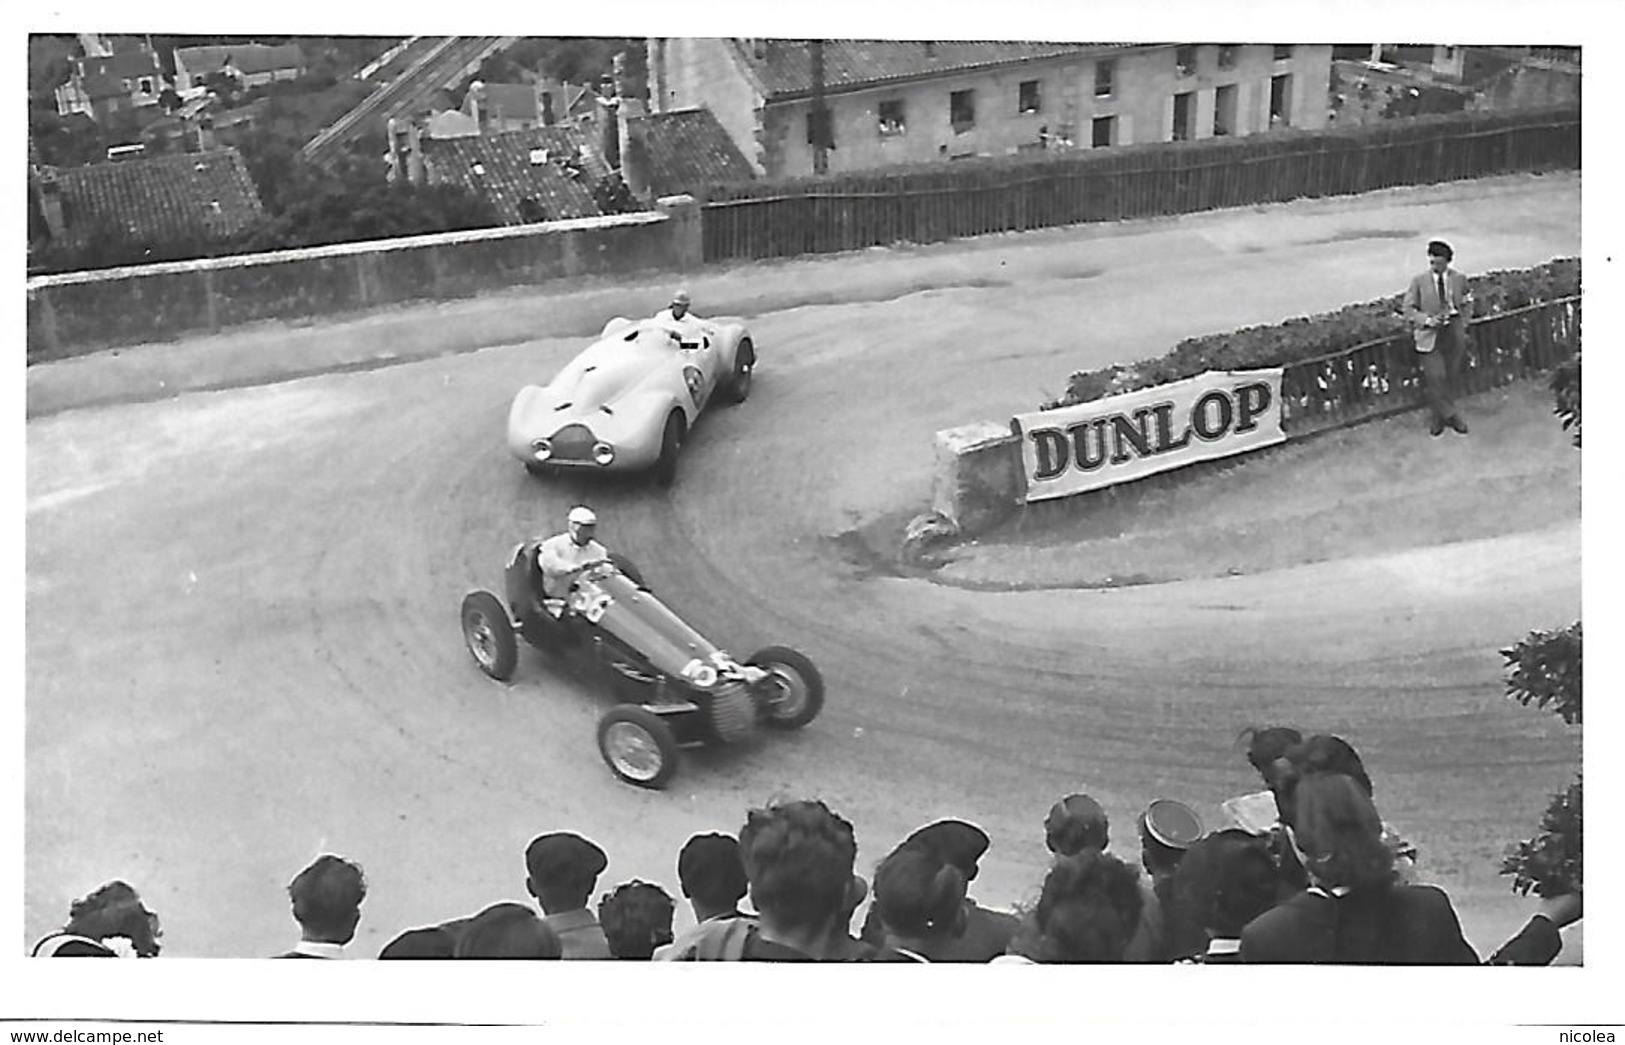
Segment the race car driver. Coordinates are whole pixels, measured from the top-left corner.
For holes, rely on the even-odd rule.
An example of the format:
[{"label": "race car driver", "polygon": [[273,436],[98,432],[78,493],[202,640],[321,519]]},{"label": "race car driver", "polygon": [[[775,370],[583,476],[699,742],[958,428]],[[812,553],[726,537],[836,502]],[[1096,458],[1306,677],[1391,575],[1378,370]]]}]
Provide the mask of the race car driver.
[{"label": "race car driver", "polygon": [[542,573],[544,597],[563,599],[568,595],[571,586],[582,572],[592,566],[610,560],[606,548],[594,539],[597,522],[597,515],[587,506],[575,506],[567,514],[567,531],[548,538],[541,543],[538,552],[538,563]]},{"label": "race car driver", "polygon": [[687,289],[679,289],[674,292],[669,306],[655,314],[654,319],[663,324],[677,335],[678,340],[686,347],[691,347],[701,338],[701,325],[699,319],[690,312],[691,297]]}]

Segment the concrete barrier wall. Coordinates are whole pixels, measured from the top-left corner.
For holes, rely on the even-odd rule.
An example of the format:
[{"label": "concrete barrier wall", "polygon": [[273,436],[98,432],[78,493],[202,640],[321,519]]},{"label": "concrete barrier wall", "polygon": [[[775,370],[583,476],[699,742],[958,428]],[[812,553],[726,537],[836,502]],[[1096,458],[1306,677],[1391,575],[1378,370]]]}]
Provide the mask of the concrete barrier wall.
[{"label": "concrete barrier wall", "polygon": [[449,299],[578,276],[650,270],[686,271],[701,265],[702,243],[699,208],[689,196],[662,199],[654,212],[295,250],[38,277],[28,280],[28,362],[59,359],[110,347],[164,340],[267,320],[302,321],[411,301]]},{"label": "concrete barrier wall", "polygon": [[935,473],[933,481],[933,510],[953,525],[960,533],[973,534],[985,531],[1012,513],[1023,495],[1023,474],[1019,442],[1008,424],[981,421],[937,432],[935,439]]}]

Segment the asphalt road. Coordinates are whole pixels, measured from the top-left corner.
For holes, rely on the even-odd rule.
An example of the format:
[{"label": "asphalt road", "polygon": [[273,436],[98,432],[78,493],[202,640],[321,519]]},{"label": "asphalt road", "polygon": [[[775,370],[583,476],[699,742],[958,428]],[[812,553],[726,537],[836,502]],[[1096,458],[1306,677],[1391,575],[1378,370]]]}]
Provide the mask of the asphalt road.
[{"label": "asphalt road", "polygon": [[[1133,853],[1133,813],[1153,796],[1181,797],[1215,820],[1217,802],[1255,786],[1233,737],[1247,723],[1286,721],[1347,733],[1367,756],[1383,811],[1422,847],[1424,874],[1453,892],[1475,944],[1489,949],[1524,917],[1495,865],[1579,764],[1577,733],[1502,697],[1498,648],[1533,627],[1565,623],[1580,614],[1579,526],[1409,552],[1242,577],[1115,590],[981,594],[883,574],[855,552],[851,531],[925,506],[934,429],[1029,408],[1073,369],[1156,354],[1182,336],[1269,321],[1397,291],[1432,235],[1451,239],[1467,272],[1527,265],[1579,251],[1579,178],[1518,178],[1093,230],[1072,230],[715,272],[693,280],[697,302],[778,298],[751,319],[762,359],[752,399],[701,421],[670,493],[636,483],[536,482],[505,455],[502,426],[513,391],[561,366],[582,341],[556,337],[374,370],[60,413],[28,422],[25,931],[31,939],[60,923],[69,901],[112,876],[133,881],[165,919],[166,953],[199,956],[272,954],[293,939],[283,886],[316,853],[336,850],[364,863],[371,886],[356,950],[368,956],[400,930],[524,895],[522,848],[543,830],[578,829],[611,853],[603,888],[637,875],[675,887],[675,852],[694,830],[737,830],[747,806],[782,796],[821,796],[856,824],[864,872],[913,826],[949,814],[981,821],[995,840],[975,892],[994,905],[1031,897],[1045,869],[1041,817],[1059,794],[1086,788],[1112,813],[1117,847]],[[528,651],[511,686],[480,676],[460,642],[457,603],[471,586],[499,589],[502,561],[522,535],[555,530],[578,499],[599,510],[603,540],[637,560],[651,584],[704,633],[740,655],[771,642],[800,647],[818,662],[830,686],[826,713],[803,733],[688,759],[670,791],[652,794],[615,783],[593,747],[600,696]]]}]

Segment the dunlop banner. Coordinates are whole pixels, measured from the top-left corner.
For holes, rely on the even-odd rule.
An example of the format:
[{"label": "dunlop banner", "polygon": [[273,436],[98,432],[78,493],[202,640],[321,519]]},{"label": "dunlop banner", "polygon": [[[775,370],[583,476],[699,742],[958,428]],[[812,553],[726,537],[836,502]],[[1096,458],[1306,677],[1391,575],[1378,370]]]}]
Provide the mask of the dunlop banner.
[{"label": "dunlop banner", "polygon": [[1187,380],[1048,411],[1017,415],[1011,424],[1021,443],[1027,502],[1050,499],[1106,487],[1201,461],[1216,459],[1283,442],[1280,400],[1282,368],[1248,371],[1211,371]]}]

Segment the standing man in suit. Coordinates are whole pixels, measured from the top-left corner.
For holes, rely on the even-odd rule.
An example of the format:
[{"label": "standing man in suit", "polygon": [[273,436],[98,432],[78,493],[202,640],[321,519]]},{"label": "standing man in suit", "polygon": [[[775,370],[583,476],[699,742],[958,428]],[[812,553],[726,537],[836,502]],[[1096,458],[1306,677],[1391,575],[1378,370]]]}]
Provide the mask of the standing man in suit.
[{"label": "standing man in suit", "polygon": [[1403,297],[1403,312],[1415,330],[1415,348],[1420,357],[1431,420],[1430,433],[1439,436],[1446,425],[1463,435],[1469,429],[1456,413],[1454,391],[1466,342],[1466,327],[1471,314],[1472,304],[1466,276],[1450,267],[1454,250],[1443,240],[1433,240],[1427,246],[1428,270],[1412,278]]},{"label": "standing man in suit", "polygon": [[360,919],[360,907],[366,895],[366,884],[360,865],[328,853],[319,857],[297,875],[288,886],[293,916],[301,930],[301,941],[291,950],[277,957],[292,958],[339,959],[344,957],[344,948],[353,938]]}]

